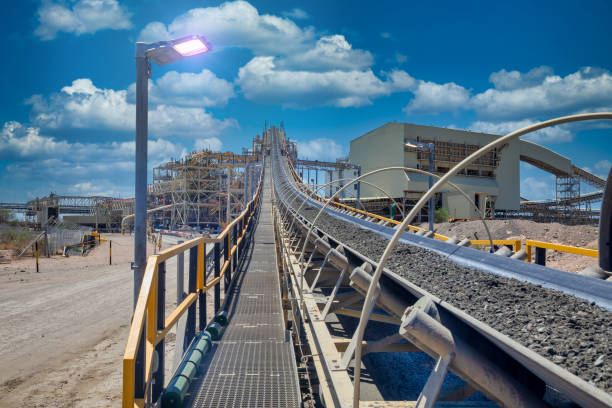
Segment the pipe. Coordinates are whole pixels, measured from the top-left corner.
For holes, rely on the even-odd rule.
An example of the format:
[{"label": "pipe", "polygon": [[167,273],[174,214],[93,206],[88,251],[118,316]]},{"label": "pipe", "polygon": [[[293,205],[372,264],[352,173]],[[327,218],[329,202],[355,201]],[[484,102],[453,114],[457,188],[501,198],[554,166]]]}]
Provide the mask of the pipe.
[{"label": "pipe", "polygon": [[[166,205],[147,210],[146,213],[149,214],[157,211],[166,209],[171,208],[178,204],[168,204],[170,205]],[[131,214],[122,218],[121,225],[121,229],[123,234],[124,226],[125,222],[130,219],[134,218],[135,214]]]},{"label": "pipe", "polygon": [[204,356],[211,347],[212,342],[210,336],[205,332],[201,332],[194,342],[195,345],[177,371],[177,373],[168,385],[162,397],[162,408],[177,408],[182,407],[186,394],[194,378],[198,371]]}]

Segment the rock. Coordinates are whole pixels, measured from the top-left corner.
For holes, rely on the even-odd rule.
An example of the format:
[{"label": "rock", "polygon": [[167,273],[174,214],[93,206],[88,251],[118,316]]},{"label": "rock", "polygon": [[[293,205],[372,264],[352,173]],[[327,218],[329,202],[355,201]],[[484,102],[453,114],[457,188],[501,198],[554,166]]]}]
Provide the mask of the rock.
[{"label": "rock", "polygon": [[596,367],[602,366],[604,362],[604,355],[600,355],[596,360],[593,365]]},{"label": "rock", "polygon": [[563,363],[561,362],[565,361],[565,357],[564,357],[560,355],[556,355],[552,357],[552,361],[556,364]]}]

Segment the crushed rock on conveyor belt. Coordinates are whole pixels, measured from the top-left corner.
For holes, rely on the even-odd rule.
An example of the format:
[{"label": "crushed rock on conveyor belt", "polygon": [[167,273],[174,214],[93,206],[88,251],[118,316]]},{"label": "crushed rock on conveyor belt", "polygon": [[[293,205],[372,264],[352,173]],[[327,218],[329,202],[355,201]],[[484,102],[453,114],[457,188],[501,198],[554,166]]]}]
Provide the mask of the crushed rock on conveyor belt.
[{"label": "crushed rock on conveyor belt", "polygon": [[[419,247],[400,243],[389,260],[386,267],[411,282],[444,300],[585,380],[610,393],[612,389],[612,313],[594,304],[567,294],[535,285],[464,267],[448,260],[436,253]],[[378,261],[389,241],[384,236],[324,214],[317,220],[317,226],[341,242],[373,260]],[[311,207],[302,211],[303,215],[310,219],[314,218],[315,210]]]}]

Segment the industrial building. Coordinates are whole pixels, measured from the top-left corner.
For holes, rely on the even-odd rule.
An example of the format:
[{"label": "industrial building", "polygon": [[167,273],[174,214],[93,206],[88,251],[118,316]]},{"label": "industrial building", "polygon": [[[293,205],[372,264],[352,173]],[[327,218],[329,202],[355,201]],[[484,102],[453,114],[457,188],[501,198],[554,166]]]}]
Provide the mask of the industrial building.
[{"label": "industrial building", "polygon": [[[581,182],[602,189],[606,181],[574,165],[569,159],[532,142],[517,139],[487,153],[455,177],[452,181],[473,198],[476,205],[490,216],[525,216],[524,211],[528,202],[521,202],[520,189],[520,162],[524,161],[556,176],[556,197],[539,211],[529,213],[534,217],[538,214],[544,219],[552,220],[571,217],[581,213],[588,218],[592,213],[588,203],[601,198],[601,193],[581,195],[580,188]],[[429,170],[430,152],[422,147],[433,144],[433,172],[441,176],[466,157],[500,136],[491,134],[394,122],[390,122],[351,141],[349,159],[350,163],[361,167],[361,175],[382,167],[399,166]],[[410,182],[398,171],[374,174],[367,179],[387,192],[396,200],[401,200],[407,208],[414,204],[428,188],[428,176],[409,173]],[[453,219],[476,219],[479,215],[462,195],[450,187],[444,187],[434,200],[435,208],[446,208]],[[361,204],[372,210],[383,207],[389,200],[370,186],[361,185]]]}]

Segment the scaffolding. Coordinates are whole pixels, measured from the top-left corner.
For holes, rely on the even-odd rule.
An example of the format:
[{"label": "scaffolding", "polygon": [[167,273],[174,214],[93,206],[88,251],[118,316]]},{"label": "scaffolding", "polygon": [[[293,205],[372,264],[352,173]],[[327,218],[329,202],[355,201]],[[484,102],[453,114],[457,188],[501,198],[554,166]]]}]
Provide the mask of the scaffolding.
[{"label": "scaffolding", "polygon": [[248,198],[254,190],[257,178],[256,173],[262,170],[260,164],[264,138],[258,135],[253,139],[252,150],[244,150],[242,154],[227,152],[222,153],[209,150],[193,152],[181,159],[169,161],[153,169],[153,183],[148,187],[149,199],[149,208],[172,205],[168,210],[156,212],[150,216],[155,226],[171,229],[179,229],[194,228],[199,230],[207,228],[213,230],[223,227],[240,214]]},{"label": "scaffolding", "polygon": [[[438,140],[430,140],[417,137],[415,141],[434,145],[434,171],[441,175],[446,173],[458,163],[482,147],[482,146],[463,143],[450,142]],[[495,179],[495,170],[499,165],[501,158],[501,151],[508,145],[506,144],[498,148],[494,148],[477,159],[466,168],[460,171],[458,175],[473,177],[482,177]],[[411,146],[408,140],[405,140],[405,151],[417,154],[418,169],[429,169],[429,157],[430,153],[419,147]]]}]

